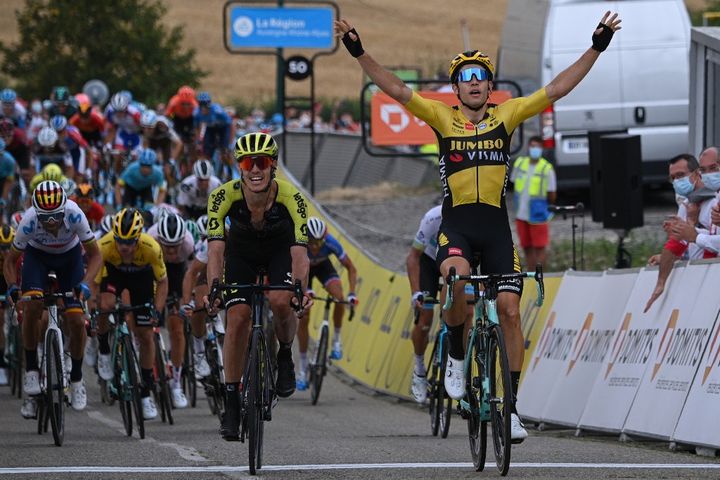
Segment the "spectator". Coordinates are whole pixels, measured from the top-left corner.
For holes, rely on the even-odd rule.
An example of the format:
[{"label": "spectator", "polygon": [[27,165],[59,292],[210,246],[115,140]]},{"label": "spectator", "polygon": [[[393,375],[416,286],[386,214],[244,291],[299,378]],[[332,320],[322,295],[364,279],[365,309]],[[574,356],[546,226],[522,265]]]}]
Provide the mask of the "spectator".
[{"label": "spectator", "polygon": [[675,260],[686,254],[689,259],[707,258],[716,256],[713,252],[704,250],[694,243],[689,244],[686,240],[680,238],[681,222],[686,222],[693,226],[699,224],[709,231],[711,224],[711,211],[715,201],[714,196],[706,197],[696,195],[705,187],[702,181],[701,171],[711,172],[717,169],[718,161],[717,149],[711,147],[700,154],[701,164],[691,154],[682,154],[672,158],[669,167],[669,178],[673,185],[679,204],[677,215],[663,223],[663,228],[670,235],[660,255],[651,257],[649,264],[659,264],[658,281],[645,307],[644,312],[648,311],[656,300],[661,296]]},{"label": "spectator", "polygon": [[524,251],[527,269],[532,269],[538,263],[545,264],[546,258],[546,248],[549,242],[549,225],[550,215],[548,211],[548,204],[556,201],[556,178],[553,166],[543,156],[542,137],[534,136],[529,139],[528,146],[528,156],[520,156],[515,160],[510,178],[514,185],[514,204],[516,211],[516,228],[520,243]]}]

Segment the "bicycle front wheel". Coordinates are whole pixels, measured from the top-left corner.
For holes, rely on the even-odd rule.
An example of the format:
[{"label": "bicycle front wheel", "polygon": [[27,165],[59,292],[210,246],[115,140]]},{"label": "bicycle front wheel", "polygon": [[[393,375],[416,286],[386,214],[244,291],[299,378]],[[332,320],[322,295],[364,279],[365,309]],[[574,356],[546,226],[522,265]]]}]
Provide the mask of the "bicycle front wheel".
[{"label": "bicycle front wheel", "polygon": [[437,403],[439,427],[441,438],[447,438],[449,432],[450,422],[452,414],[453,399],[447,394],[444,388],[444,381],[446,370],[449,347],[449,341],[446,335],[443,340],[442,353],[442,357],[440,363],[440,380],[437,387]]},{"label": "bicycle front wheel", "polygon": [[483,403],[483,398],[482,381],[484,373],[481,361],[482,343],[482,339],[476,336],[473,342],[468,341],[467,349],[471,349],[470,362],[467,369],[466,378],[466,398],[468,405],[467,427],[468,427],[469,442],[471,454],[476,471],[483,471],[485,463],[487,444],[487,429],[486,422],[483,422],[481,416],[481,410]]},{"label": "bicycle front wheel", "polygon": [[182,385],[183,391],[188,398],[191,407],[195,409],[197,402],[197,385],[195,372],[194,355],[195,354],[192,333],[186,333],[185,354],[182,376]]},{"label": "bicycle front wheel", "polygon": [[62,360],[63,353],[62,340],[56,330],[49,330],[46,337],[45,348],[46,360],[45,364],[46,370],[46,405],[48,410],[55,446],[61,446],[64,439],[64,413],[65,395],[64,376]]},{"label": "bicycle front wheel", "polygon": [[247,389],[245,398],[249,444],[249,470],[251,475],[255,475],[257,470],[261,468],[262,437],[263,423],[263,379],[261,365],[262,354],[261,347],[261,337],[259,331],[254,330],[252,335],[251,348],[249,354],[247,369]]},{"label": "bicycle front wheel", "polygon": [[311,367],[311,399],[312,405],[316,405],[318,401],[326,368],[327,350],[329,338],[329,329],[327,325],[323,325],[321,328],[321,332],[317,347],[314,363]]},{"label": "bicycle front wheel", "polygon": [[140,377],[141,379],[140,369],[130,336],[125,336],[123,339],[123,350],[125,357],[124,363],[127,369],[127,387],[131,393],[132,408],[135,418],[139,436],[143,440],[145,437],[144,420],[142,404]]},{"label": "bicycle front wheel", "polygon": [[489,330],[487,360],[488,364],[490,417],[492,425],[493,441],[497,467],[501,474],[506,475],[509,469],[511,453],[511,425],[512,391],[509,363],[502,333],[499,326],[495,325]]},{"label": "bicycle front wheel", "polygon": [[442,403],[442,398],[438,393],[441,388],[444,376],[440,372],[440,365],[437,358],[440,338],[439,333],[435,340],[427,371],[429,409],[431,432],[433,436],[438,436],[440,425],[440,410]]},{"label": "bicycle front wheel", "polygon": [[[126,435],[131,437],[132,433],[132,386],[128,381],[128,375],[125,374],[124,363],[124,346],[123,342],[117,342],[113,358],[114,358],[112,387],[115,391],[115,395],[118,400],[120,410]],[[107,384],[107,382],[101,379],[100,383],[102,388],[103,383]]]}]

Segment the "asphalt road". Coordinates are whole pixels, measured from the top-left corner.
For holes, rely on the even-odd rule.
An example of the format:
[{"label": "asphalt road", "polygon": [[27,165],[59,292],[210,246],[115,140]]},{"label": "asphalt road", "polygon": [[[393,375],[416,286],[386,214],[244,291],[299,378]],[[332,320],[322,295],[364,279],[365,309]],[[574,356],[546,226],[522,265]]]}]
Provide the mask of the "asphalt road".
[{"label": "asphalt road", "polygon": [[[457,416],[453,417],[449,437],[445,440],[430,435],[427,411],[411,403],[376,394],[337,375],[327,376],[319,404],[314,407],[310,404],[308,392],[299,392],[278,404],[274,411],[273,421],[266,425],[262,478],[281,479],[421,479],[499,477],[494,464],[488,464],[484,472],[478,473],[472,468],[464,422]],[[247,477],[247,444],[225,442],[218,435],[218,424],[200,393],[197,407],[175,412],[175,426],[166,425],[157,420],[146,422],[146,439],[125,436],[118,406],[101,405],[94,377],[89,377],[89,406],[84,412],[70,411],[66,418],[65,445],[55,448],[50,432],[42,436],[35,433],[36,422],[22,419],[19,413],[20,402],[10,396],[8,387],[0,388],[0,478],[44,479],[153,479],[178,478],[211,479]],[[509,477],[540,479],[597,479],[720,478],[720,460],[682,452],[670,452],[666,443],[619,443],[616,437],[593,436],[576,438],[571,431],[531,431],[530,436],[522,445],[514,446]]]}]

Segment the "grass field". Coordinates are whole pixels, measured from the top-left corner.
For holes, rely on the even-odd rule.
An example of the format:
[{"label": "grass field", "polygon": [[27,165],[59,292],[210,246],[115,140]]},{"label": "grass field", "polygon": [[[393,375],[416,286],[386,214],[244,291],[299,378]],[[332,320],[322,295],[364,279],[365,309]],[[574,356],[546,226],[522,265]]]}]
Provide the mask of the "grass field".
[{"label": "grass field", "polygon": [[[412,66],[421,68],[426,75],[446,69],[450,57],[464,48],[459,22],[464,19],[468,26],[471,45],[486,52],[493,58],[496,54],[507,0],[336,0],[342,16],[351,21],[362,35],[364,47],[382,64],[390,66]],[[222,36],[222,10],[225,0],[165,0],[168,10],[167,25],[185,25],[186,45],[196,48],[198,64],[210,73],[201,86],[222,101],[241,100],[245,103],[264,101],[275,95],[275,56],[231,55],[224,50]],[[330,56],[320,57],[316,63],[316,91],[318,97],[333,98],[357,97],[362,81],[361,72],[355,61],[343,50]],[[17,28],[14,15],[0,15],[0,41],[17,41]],[[309,81],[288,83],[288,95],[309,96]],[[2,0],[5,12],[11,12],[22,7],[24,0]],[[689,10],[700,9],[706,4],[706,0],[686,0]],[[307,51],[297,52],[307,56]]]}]

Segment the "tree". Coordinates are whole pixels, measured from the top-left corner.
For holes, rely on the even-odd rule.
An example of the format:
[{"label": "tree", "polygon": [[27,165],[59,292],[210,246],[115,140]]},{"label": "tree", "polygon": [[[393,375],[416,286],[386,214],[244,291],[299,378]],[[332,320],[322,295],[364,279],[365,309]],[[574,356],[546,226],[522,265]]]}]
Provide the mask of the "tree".
[{"label": "tree", "polygon": [[197,86],[198,81],[207,74],[195,65],[195,50],[182,48],[183,28],[177,25],[169,30],[160,22],[167,9],[159,0],[26,0],[24,9],[16,13],[21,41],[7,46],[0,41],[1,71],[15,80],[19,93],[26,98],[47,98],[53,86],[66,85],[73,91],[79,91],[87,80],[98,78],[106,82],[111,92],[127,89],[139,100],[151,104],[168,99],[180,85]]}]

